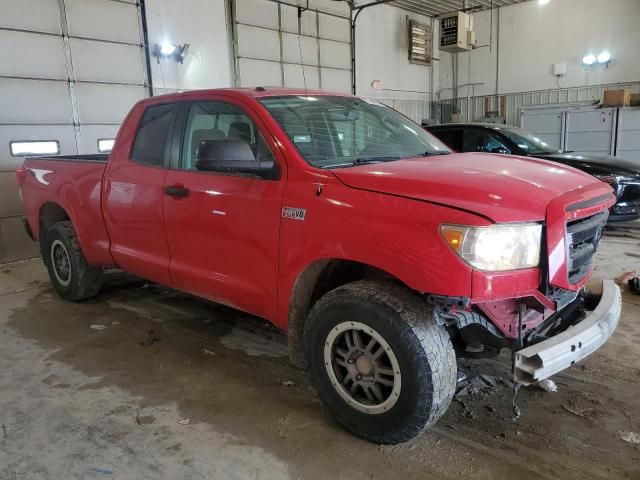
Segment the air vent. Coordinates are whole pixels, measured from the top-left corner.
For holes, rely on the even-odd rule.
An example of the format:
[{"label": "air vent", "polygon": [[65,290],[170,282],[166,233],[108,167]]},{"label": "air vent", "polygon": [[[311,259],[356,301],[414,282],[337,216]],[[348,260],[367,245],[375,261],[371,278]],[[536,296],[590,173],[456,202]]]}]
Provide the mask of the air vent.
[{"label": "air vent", "polygon": [[467,51],[472,50],[475,46],[475,34],[473,31],[473,20],[472,16],[463,12],[455,12],[455,13],[440,17],[440,50],[452,53]]},{"label": "air vent", "polygon": [[432,30],[430,25],[420,23],[413,20],[409,20],[409,62],[422,65],[431,65],[432,55]]}]

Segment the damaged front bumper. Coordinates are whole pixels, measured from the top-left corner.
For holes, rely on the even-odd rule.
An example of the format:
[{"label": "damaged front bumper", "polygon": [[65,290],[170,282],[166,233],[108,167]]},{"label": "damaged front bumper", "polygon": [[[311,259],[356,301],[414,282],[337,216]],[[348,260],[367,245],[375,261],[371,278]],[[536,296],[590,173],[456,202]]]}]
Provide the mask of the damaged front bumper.
[{"label": "damaged front bumper", "polygon": [[597,307],[582,321],[559,334],[541,342],[515,352],[514,376],[517,383],[528,385],[549,377],[569,367],[578,361],[588,356],[606,342],[615,329],[620,318],[622,302],[620,288],[611,280],[603,280],[602,295]]}]

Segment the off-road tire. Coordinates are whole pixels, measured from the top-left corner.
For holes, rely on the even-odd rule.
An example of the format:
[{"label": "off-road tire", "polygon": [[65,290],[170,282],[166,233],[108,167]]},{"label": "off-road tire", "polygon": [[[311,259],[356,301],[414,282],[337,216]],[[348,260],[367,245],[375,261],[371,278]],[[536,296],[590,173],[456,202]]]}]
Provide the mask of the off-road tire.
[{"label": "off-road tire", "polygon": [[[409,440],[432,426],[446,411],[455,392],[457,371],[455,352],[448,334],[444,328],[436,324],[432,307],[415,293],[391,282],[375,281],[358,281],[340,287],[328,293],[314,305],[305,324],[304,349],[309,377],[321,400],[331,414],[340,424],[353,433],[370,441],[385,444],[396,444]],[[326,367],[324,346],[332,329],[346,321],[354,321],[367,325],[380,334],[392,349],[401,371],[401,388],[397,402],[386,411],[375,414],[365,413],[354,408],[346,402],[336,389]]]},{"label": "off-road tire", "polygon": [[[54,224],[44,234],[41,244],[42,257],[49,274],[50,279],[57,293],[65,300],[76,302],[96,296],[102,285],[103,274],[102,269],[88,265],[83,254],[76,234],[70,221],[63,221]],[[61,282],[54,270],[53,247],[55,243],[59,249],[61,245],[66,252],[68,259],[70,276],[65,282]]]}]

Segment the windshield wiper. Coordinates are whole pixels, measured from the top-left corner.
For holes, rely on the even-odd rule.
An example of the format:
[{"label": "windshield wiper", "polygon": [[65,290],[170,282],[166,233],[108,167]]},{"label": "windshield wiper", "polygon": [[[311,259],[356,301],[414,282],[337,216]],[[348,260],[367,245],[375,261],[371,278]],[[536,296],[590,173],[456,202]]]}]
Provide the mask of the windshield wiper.
[{"label": "windshield wiper", "polygon": [[435,156],[446,155],[451,154],[451,152],[439,151],[435,152],[426,152],[419,156],[426,157]]},{"label": "windshield wiper", "polygon": [[409,157],[391,156],[387,156],[383,157],[365,157],[359,158],[349,162],[333,164],[318,166],[318,168],[325,169],[341,168],[371,164],[380,163],[398,160]]},{"label": "windshield wiper", "polygon": [[353,165],[361,165],[375,163],[379,163],[398,160],[402,158],[399,156],[386,156],[380,157],[364,157],[353,160]]}]

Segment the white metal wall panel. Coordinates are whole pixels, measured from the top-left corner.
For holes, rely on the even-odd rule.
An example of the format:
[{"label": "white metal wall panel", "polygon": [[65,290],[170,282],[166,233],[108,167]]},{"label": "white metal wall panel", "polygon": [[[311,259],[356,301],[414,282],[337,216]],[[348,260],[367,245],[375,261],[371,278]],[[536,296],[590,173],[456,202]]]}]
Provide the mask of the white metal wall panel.
[{"label": "white metal wall panel", "polygon": [[116,135],[120,125],[82,125],[81,129],[82,133],[81,137],[82,141],[82,147],[83,151],[97,151],[97,145],[98,139],[113,139]]},{"label": "white metal wall panel", "polygon": [[65,61],[62,38],[58,36],[46,35],[38,35],[24,32],[4,31],[0,30],[0,75],[59,79],[63,80],[67,78],[65,70]]},{"label": "white metal wall panel", "polygon": [[[282,31],[291,33],[298,34],[298,15],[297,8],[281,5],[281,11]],[[314,11],[307,10],[302,13],[300,20],[300,33],[307,36],[316,37],[317,35],[317,27],[316,12]]]},{"label": "white metal wall panel", "polygon": [[[301,12],[299,19],[297,6],[274,3],[268,0],[234,0],[235,39],[239,82],[241,86],[267,85],[297,87],[303,87],[306,80],[307,87],[349,92],[351,88],[351,66],[350,23],[347,12],[341,6],[336,14],[330,11],[331,5],[327,4],[317,5],[323,11],[317,11],[312,7]],[[300,68],[301,63],[305,65],[305,76]],[[273,65],[268,66],[264,60],[269,60]]]},{"label": "white metal wall panel", "polygon": [[[72,115],[67,82],[57,81],[33,80],[0,78],[0,124],[13,123],[24,123],[36,125],[40,124],[63,123],[72,124]],[[0,145],[3,150],[3,156],[8,154],[8,145]]]},{"label": "white metal wall panel", "polygon": [[[72,125],[54,125],[40,124],[36,126],[32,125],[0,125],[0,148],[4,151],[8,151],[10,141],[47,140],[56,140],[59,142],[61,154],[67,154],[71,155],[76,153],[76,149],[74,129]],[[23,164],[24,157],[13,157],[9,155],[3,155],[1,171],[9,171],[14,170]]]},{"label": "white metal wall panel", "polygon": [[[339,16],[344,17],[348,17],[350,13],[349,3],[340,1],[328,0],[309,0],[307,4],[308,8],[312,10],[317,10],[322,12],[329,13]],[[292,3],[296,4],[300,2],[300,0],[288,0]]]},{"label": "white metal wall panel", "polygon": [[131,45],[109,43],[80,39],[70,39],[73,58],[73,66],[76,80],[81,81],[108,82],[144,85],[144,66],[140,47]]},{"label": "white metal wall panel", "polygon": [[140,86],[79,83],[75,87],[79,106],[80,120],[80,125],[87,123],[98,124],[120,124],[130,109],[139,99],[144,97],[146,93],[144,87]]},{"label": "white metal wall panel", "polygon": [[349,69],[351,64],[350,47],[348,44],[344,43],[327,40],[320,40],[320,62],[322,66],[336,68]]},{"label": "white metal wall panel", "polygon": [[282,33],[283,53],[283,61],[300,65],[302,57],[302,63],[306,65],[318,65],[318,49],[319,47],[316,38],[294,35],[296,34]]},{"label": "white metal wall panel", "polygon": [[236,3],[236,21],[251,25],[273,28],[278,30],[278,5],[273,2],[266,2],[263,0],[243,0]]},{"label": "white metal wall panel", "polygon": [[29,30],[59,34],[61,30],[60,26],[58,0],[2,0],[0,3],[0,25],[9,28]]},{"label": "white metal wall panel", "polygon": [[618,124],[618,138],[616,156],[624,159],[636,161],[640,168],[640,108],[625,108],[619,109]]},{"label": "white metal wall panel", "polygon": [[551,112],[529,113],[523,114],[521,120],[522,128],[535,135],[554,149],[559,150],[563,148],[562,142],[563,138],[563,117],[564,113],[560,111],[555,112]]},{"label": "white metal wall panel", "polygon": [[320,13],[319,16],[319,36],[324,39],[335,40],[350,43],[350,25],[347,20]]},{"label": "white metal wall panel", "polygon": [[70,35],[88,38],[140,44],[139,24],[137,7],[134,3],[106,0],[65,0],[65,4],[68,26]]},{"label": "white metal wall panel", "polygon": [[258,61],[240,58],[239,62],[239,66],[242,76],[243,85],[250,86],[280,86],[282,83],[282,71],[279,63],[268,61]]},{"label": "white metal wall panel", "polygon": [[277,31],[243,25],[238,25],[237,29],[238,35],[238,54],[242,57],[279,61],[280,58],[279,35]]},{"label": "white metal wall panel", "polygon": [[321,68],[322,84],[322,89],[329,91],[343,93],[351,93],[351,75],[350,71],[327,68]]},{"label": "white metal wall panel", "polygon": [[308,66],[304,66],[304,73],[301,65],[289,64],[284,64],[285,85],[286,87],[297,88],[301,88],[316,89],[320,89],[320,84],[319,69],[316,67]]},{"label": "white metal wall panel", "polygon": [[577,153],[588,153],[613,154],[613,147],[615,123],[615,109],[592,109],[583,111],[567,111],[566,125],[565,150],[575,151]]}]

